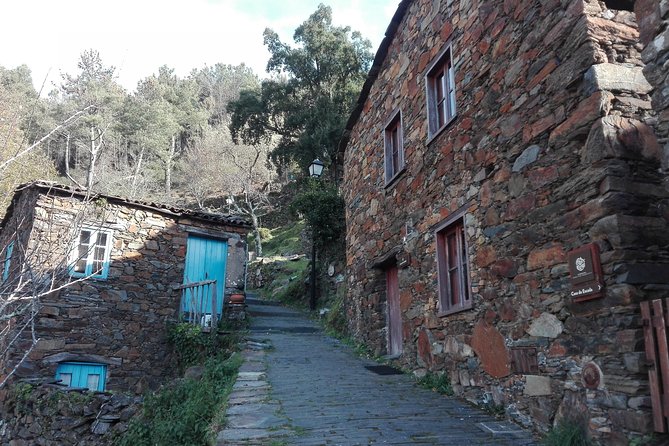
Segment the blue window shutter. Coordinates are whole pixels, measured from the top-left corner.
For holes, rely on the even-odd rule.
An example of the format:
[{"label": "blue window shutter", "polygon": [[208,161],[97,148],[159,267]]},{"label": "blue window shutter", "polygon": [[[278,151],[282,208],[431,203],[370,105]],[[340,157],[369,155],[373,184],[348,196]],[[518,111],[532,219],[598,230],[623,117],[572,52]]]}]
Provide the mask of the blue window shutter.
[{"label": "blue window shutter", "polygon": [[7,245],[5,255],[5,259],[3,269],[2,280],[3,282],[7,280],[9,276],[10,267],[11,263],[11,258],[14,246],[14,242],[12,241]]},{"label": "blue window shutter", "polygon": [[106,379],[106,365],[93,363],[71,362],[59,363],[56,373],[56,380],[64,380],[70,377],[70,387],[81,388],[87,388],[93,391],[104,391]]}]

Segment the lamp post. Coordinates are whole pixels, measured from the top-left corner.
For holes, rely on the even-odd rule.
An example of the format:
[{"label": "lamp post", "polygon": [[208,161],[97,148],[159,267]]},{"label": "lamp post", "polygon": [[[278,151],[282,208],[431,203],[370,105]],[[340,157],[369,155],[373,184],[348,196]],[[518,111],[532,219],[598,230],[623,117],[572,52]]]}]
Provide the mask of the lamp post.
[{"label": "lamp post", "polygon": [[[309,306],[311,310],[316,310],[316,256],[315,233],[315,228],[312,227],[312,245],[311,266],[310,295]],[[315,159],[309,166],[309,173],[312,178],[318,179],[321,175],[325,165],[319,159]]]}]

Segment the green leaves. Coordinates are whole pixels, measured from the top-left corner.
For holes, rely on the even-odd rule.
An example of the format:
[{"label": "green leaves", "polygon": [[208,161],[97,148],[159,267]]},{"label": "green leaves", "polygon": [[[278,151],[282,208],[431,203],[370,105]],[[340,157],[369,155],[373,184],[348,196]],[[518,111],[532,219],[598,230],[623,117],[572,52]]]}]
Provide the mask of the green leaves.
[{"label": "green leaves", "polygon": [[270,29],[264,31],[264,42],[271,54],[266,70],[276,76],[262,83],[260,91],[250,90],[243,92],[238,100],[231,103],[228,109],[232,116],[230,127],[233,138],[252,144],[268,140],[274,136],[280,136],[272,158],[283,162],[296,161],[304,170],[313,159],[318,157],[328,165],[336,162],[337,144],[371,63],[370,43],[358,33],[351,33],[350,28],[332,26],[332,9],[321,4],[313,15],[295,30],[294,39],[297,45],[293,47],[281,41],[277,33]]},{"label": "green leaves", "polygon": [[210,428],[219,413],[224,410],[224,404],[232,388],[237,371],[241,363],[241,358],[237,353],[227,358],[220,356],[212,357],[205,361],[203,377],[199,380],[189,379],[179,380],[146,397],[142,415],[132,420],[126,433],[114,443],[120,446],[180,445],[187,446],[211,444],[211,435],[216,432]]},{"label": "green leaves", "polygon": [[344,201],[334,186],[316,181],[310,181],[305,191],[297,195],[291,206],[294,212],[302,214],[312,231],[317,248],[321,250],[338,245],[342,240],[346,228],[344,214]]}]

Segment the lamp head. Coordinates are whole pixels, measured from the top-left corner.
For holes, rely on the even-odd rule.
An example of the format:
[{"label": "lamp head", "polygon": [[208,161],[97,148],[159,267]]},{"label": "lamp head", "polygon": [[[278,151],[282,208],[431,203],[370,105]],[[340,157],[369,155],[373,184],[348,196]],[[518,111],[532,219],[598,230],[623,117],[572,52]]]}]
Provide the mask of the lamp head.
[{"label": "lamp head", "polygon": [[316,159],[310,164],[309,169],[309,173],[311,177],[315,178],[319,178],[321,175],[324,168],[324,166],[323,162],[318,159]]}]

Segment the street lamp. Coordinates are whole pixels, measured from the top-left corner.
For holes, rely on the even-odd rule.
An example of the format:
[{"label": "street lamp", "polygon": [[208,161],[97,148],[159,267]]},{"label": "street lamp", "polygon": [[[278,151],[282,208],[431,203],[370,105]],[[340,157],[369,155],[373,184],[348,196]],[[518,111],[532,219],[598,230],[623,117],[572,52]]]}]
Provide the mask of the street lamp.
[{"label": "street lamp", "polygon": [[315,159],[309,166],[309,173],[312,178],[319,178],[321,175],[324,168],[324,164],[319,159]]},{"label": "street lamp", "polygon": [[[310,293],[311,291],[309,305],[311,310],[316,310],[316,255],[315,232],[315,228],[312,227],[312,245],[311,268]],[[309,173],[311,177],[316,179],[320,177],[324,168],[324,164],[319,159],[315,159],[309,166]]]}]

